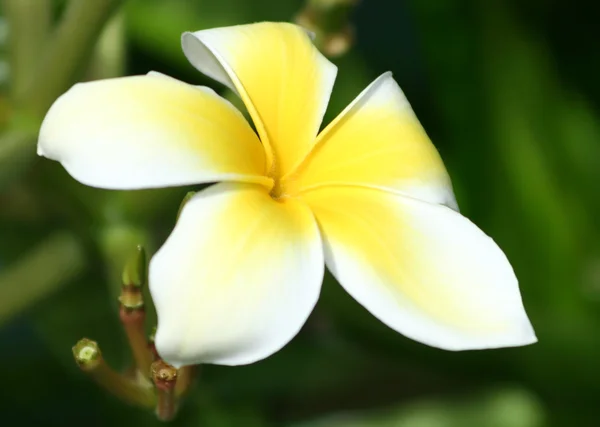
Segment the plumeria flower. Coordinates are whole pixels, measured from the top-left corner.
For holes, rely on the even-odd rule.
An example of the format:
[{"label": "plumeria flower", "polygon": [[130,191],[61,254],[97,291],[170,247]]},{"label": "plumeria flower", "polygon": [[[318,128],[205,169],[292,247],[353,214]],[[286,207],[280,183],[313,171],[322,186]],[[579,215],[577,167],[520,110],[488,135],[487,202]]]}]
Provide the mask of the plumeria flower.
[{"label": "plumeria flower", "polygon": [[183,34],[183,53],[198,70],[235,91],[242,99],[256,127],[255,133],[242,114],[212,90],[190,85],[157,73],[78,84],[57,100],[46,116],[40,132],[39,154],[59,161],[74,178],[87,185],[110,189],[137,189],[220,182],[194,195],[185,205],[172,234],[151,261],[149,282],[159,319],[156,343],[159,354],[174,366],[202,363],[233,365],[253,363],[278,351],[298,333],[318,301],[325,265],[352,296],[382,322],[407,337],[448,351],[526,345],[536,341],[519,293],[518,282],[504,254],[491,239],[457,211],[451,183],[441,159],[390,73],[379,76],[326,128],[318,133],[336,76],[336,67],[317,51],[304,29],[286,23],[260,23]]}]

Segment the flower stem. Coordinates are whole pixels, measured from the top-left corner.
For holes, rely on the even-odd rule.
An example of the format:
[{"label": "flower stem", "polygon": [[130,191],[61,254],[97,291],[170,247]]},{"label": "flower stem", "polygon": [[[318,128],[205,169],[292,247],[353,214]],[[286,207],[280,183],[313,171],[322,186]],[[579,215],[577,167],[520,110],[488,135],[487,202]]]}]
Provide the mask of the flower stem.
[{"label": "flower stem", "polygon": [[153,357],[153,362],[159,360],[160,358],[156,349],[155,341],[156,327],[154,327],[152,332],[148,338],[148,348]]},{"label": "flower stem", "polygon": [[151,388],[146,388],[112,370],[106,363],[103,358],[99,347],[97,343],[88,339],[82,339],[72,349],[75,360],[79,367],[97,383],[115,396],[131,404],[146,407],[150,407],[154,406],[156,402],[156,398]]},{"label": "flower stem", "polygon": [[85,74],[85,80],[94,80],[118,77],[123,75],[126,57],[125,28],[125,16],[123,11],[115,14],[106,24],[97,42]]},{"label": "flower stem", "polygon": [[177,410],[176,392],[175,391],[177,380],[177,370],[160,359],[152,364],[152,376],[157,392],[157,402],[156,413],[158,418],[162,421],[170,421],[175,417]]},{"label": "flower stem", "polygon": [[149,349],[144,330],[145,316],[144,308],[132,310],[129,310],[121,305],[120,314],[120,319],[127,337],[138,371],[147,379],[150,375],[150,368],[153,357]]},{"label": "flower stem", "polygon": [[121,294],[119,298],[120,304],[120,309],[119,313],[121,322],[126,333],[131,350],[138,370],[145,379],[150,377],[150,369],[153,359],[145,333],[145,324],[146,316],[142,291],[146,275],[146,258],[144,249],[139,245],[133,257],[131,257],[123,271],[122,280]]}]

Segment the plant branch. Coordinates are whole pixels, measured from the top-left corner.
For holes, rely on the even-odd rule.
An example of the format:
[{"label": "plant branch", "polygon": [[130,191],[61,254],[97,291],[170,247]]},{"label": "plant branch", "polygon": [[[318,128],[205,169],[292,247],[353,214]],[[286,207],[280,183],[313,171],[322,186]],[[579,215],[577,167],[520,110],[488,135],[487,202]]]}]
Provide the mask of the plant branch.
[{"label": "plant branch", "polygon": [[11,83],[12,98],[18,100],[22,98],[37,67],[40,55],[44,48],[51,25],[52,15],[52,2],[48,0],[4,0],[2,4],[8,22],[10,27],[9,40]]},{"label": "plant branch", "polygon": [[106,24],[97,42],[83,78],[87,81],[111,78],[122,76],[124,72],[126,52],[125,29],[125,15],[122,11],[115,14]]},{"label": "plant branch", "polygon": [[125,0],[71,0],[68,4],[61,21],[55,31],[29,90],[25,100],[26,106],[34,114],[43,115],[55,99],[66,90],[92,54],[96,40],[113,12]]},{"label": "plant branch", "polygon": [[118,373],[108,366],[102,355],[100,348],[96,342],[84,338],[77,343],[72,349],[75,360],[80,369],[88,374],[96,383],[115,396],[126,402],[138,406],[150,408],[156,404],[156,398],[152,389],[141,385],[130,379]]},{"label": "plant branch", "polygon": [[[36,136],[43,117],[54,100],[64,92],[74,80],[78,72],[83,71],[94,51],[94,44],[112,13],[125,0],[70,0],[59,24],[44,47],[44,54],[35,67],[32,74],[22,86],[24,93],[18,99],[10,129],[0,137],[0,189],[17,174],[22,171],[35,155]],[[20,5],[17,9],[24,13],[24,5],[34,0],[4,0],[4,5]],[[17,25],[14,29],[13,38],[18,39],[21,26]],[[17,73],[24,59],[15,59],[17,66]],[[18,21],[17,16],[13,10],[14,20]],[[31,28],[22,28],[23,33]]]}]

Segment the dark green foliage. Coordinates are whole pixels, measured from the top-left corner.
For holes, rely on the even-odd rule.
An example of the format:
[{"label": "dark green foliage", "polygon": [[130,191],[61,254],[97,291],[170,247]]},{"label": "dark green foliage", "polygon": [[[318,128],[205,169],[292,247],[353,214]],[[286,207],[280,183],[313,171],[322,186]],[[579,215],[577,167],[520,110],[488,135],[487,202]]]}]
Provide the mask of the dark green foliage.
[{"label": "dark green foliage", "polygon": [[[596,426],[600,383],[600,95],[598,39],[588,22],[592,13],[569,2],[536,1],[364,0],[354,12],[357,42],[348,55],[335,60],[341,70],[326,120],[331,119],[376,76],[391,68],[448,167],[462,211],[500,244],[519,276],[524,302],[540,342],[532,347],[481,352],[451,353],[416,344],[386,328],[356,303],[328,275],[319,306],[300,335],[280,353],[255,365],[235,368],[203,366],[198,388],[190,395],[174,425],[206,427],[393,427],[493,427]],[[130,358],[117,316],[120,269],[133,248],[143,243],[151,256],[173,227],[180,201],[191,188],[130,192],[111,192],[88,188],[74,181],[56,164],[36,159],[4,175],[14,164],[0,165],[0,313],[11,312],[11,318],[0,317],[0,364],[3,378],[0,405],[0,425],[85,426],[158,425],[153,414],[125,406],[95,387],[73,364],[70,347],[83,335],[98,341],[112,366],[125,368]],[[178,43],[182,31],[262,20],[290,20],[303,4],[298,0],[131,0],[124,8],[124,33],[114,43],[127,42],[124,74],[145,73],[152,68],[195,84],[211,84],[187,63]],[[53,262],[50,255],[15,283],[12,267],[55,241],[57,233],[77,247],[72,269],[60,270],[61,286],[52,286],[17,313],[2,307],[13,285],[27,297],[31,283],[46,280],[43,262]],[[0,116],[6,113],[7,97],[0,95]]]}]

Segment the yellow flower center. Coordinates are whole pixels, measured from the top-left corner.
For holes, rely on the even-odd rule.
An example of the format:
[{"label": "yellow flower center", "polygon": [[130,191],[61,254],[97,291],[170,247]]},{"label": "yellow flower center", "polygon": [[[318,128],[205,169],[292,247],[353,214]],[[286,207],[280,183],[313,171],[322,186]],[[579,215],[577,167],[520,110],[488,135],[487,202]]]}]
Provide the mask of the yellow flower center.
[{"label": "yellow flower center", "polygon": [[284,188],[281,184],[280,180],[273,177],[271,178],[274,180],[274,184],[269,194],[274,200],[277,200],[281,198],[285,195]]},{"label": "yellow flower center", "polygon": [[273,185],[268,194],[275,200],[280,202],[282,198],[293,197],[296,193],[295,178],[299,171],[298,167],[293,174],[287,174],[283,177],[275,160],[267,176],[269,178],[273,180]]},{"label": "yellow flower center", "polygon": [[280,199],[286,195],[285,188],[282,182],[281,178],[282,178],[276,163],[274,160],[272,166],[267,176],[273,180],[273,186],[269,193],[270,196],[275,200]]}]

